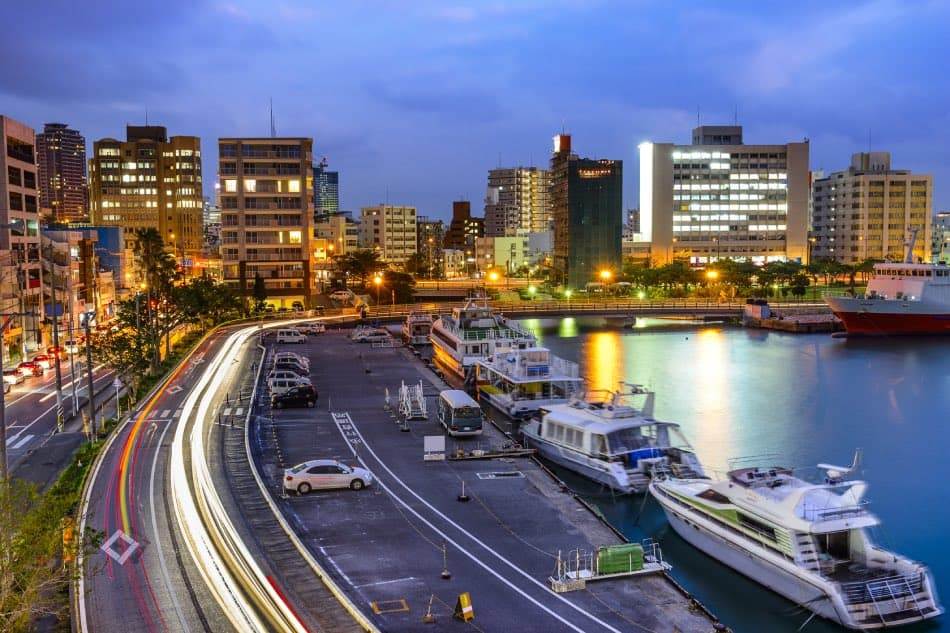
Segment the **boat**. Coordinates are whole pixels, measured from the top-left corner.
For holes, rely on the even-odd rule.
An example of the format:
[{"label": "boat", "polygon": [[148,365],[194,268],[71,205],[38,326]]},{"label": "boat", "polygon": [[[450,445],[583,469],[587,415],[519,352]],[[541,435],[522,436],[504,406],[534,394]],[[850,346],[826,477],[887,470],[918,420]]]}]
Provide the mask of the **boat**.
[{"label": "boat", "polygon": [[871,279],[863,296],[845,297],[824,297],[834,314],[842,321],[848,335],[910,335],[939,334],[950,335],[950,267],[942,263],[935,264],[913,263],[913,245],[916,239],[916,231],[912,231],[908,241],[904,263],[878,263],[874,265]]},{"label": "boat", "polygon": [[402,337],[407,344],[415,346],[426,345],[430,343],[429,338],[431,331],[433,321],[430,313],[416,311],[408,314],[402,325],[401,331]]},{"label": "boat", "polygon": [[646,492],[654,471],[672,472],[693,478],[705,477],[702,466],[676,423],[655,420],[652,416],[654,393],[639,385],[624,384],[618,391],[591,391],[573,399],[569,402],[540,409],[540,418],[522,426],[522,434],[526,445],[537,450],[541,457],[623,494]]},{"label": "boat", "polygon": [[476,361],[476,386],[479,399],[488,403],[510,418],[520,420],[529,418],[543,408],[566,403],[581,389],[583,382],[579,375],[578,365],[556,356],[542,346],[497,353]]},{"label": "boat", "polygon": [[474,369],[476,361],[496,354],[536,346],[535,336],[515,322],[493,313],[485,297],[472,297],[463,306],[454,308],[451,314],[441,316],[433,322],[430,338],[433,348],[433,358],[436,363],[464,381],[474,380]]},{"label": "boat", "polygon": [[850,468],[820,463],[814,477],[778,465],[754,466],[758,459],[732,463],[725,477],[717,481],[673,476],[655,477],[649,488],[662,507],[672,527],[685,540],[712,557],[818,615],[852,629],[866,630],[897,626],[935,617],[942,613],[931,574],[926,566],[875,545],[867,531],[881,522],[869,511],[864,497],[868,484],[848,477],[860,462],[858,452]]}]

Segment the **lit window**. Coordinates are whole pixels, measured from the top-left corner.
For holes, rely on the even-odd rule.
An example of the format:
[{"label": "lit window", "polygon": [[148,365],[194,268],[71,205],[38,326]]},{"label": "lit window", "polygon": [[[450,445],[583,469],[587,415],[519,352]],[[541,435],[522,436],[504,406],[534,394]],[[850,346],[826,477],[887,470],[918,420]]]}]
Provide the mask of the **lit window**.
[{"label": "lit window", "polygon": [[289,231],[288,234],[290,244],[300,244],[302,235],[301,231],[294,230],[296,231]]},{"label": "lit window", "polygon": [[233,193],[237,191],[237,184],[235,179],[225,179],[224,182],[224,188],[226,192]]},{"label": "lit window", "polygon": [[300,193],[300,180],[294,179],[288,181],[288,191],[294,193]]},{"label": "lit window", "polygon": [[256,192],[256,179],[244,179],[244,192]]}]

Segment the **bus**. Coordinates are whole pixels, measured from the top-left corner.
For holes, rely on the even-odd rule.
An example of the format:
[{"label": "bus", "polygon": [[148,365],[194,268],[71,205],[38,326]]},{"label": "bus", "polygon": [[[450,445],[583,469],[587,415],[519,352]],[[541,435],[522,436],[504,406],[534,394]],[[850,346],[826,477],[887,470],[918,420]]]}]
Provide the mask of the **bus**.
[{"label": "bus", "polygon": [[438,419],[445,428],[448,434],[453,437],[461,437],[481,435],[484,418],[483,413],[478,403],[462,390],[445,390],[440,393],[438,404]]}]

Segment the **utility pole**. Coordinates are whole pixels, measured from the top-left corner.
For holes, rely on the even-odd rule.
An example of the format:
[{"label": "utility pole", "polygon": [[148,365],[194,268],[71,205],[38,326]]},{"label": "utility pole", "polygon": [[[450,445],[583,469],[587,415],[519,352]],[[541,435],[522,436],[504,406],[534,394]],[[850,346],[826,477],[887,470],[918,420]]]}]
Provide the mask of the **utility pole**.
[{"label": "utility pole", "polygon": [[73,325],[73,320],[74,316],[73,309],[71,288],[70,277],[67,276],[67,301],[69,317],[68,322],[68,333],[71,346],[75,351],[71,352],[67,351],[70,361],[70,371],[73,407],[72,409],[73,415],[77,415],[79,410],[77,384],[74,358],[78,350],[76,347]]},{"label": "utility pole", "polygon": [[88,396],[89,414],[92,434],[95,437],[97,433],[95,415],[92,356],[91,351],[91,339],[90,324],[91,320],[95,318],[95,311],[86,311],[84,314],[84,325],[86,340],[86,352],[87,374]]},{"label": "utility pole", "polygon": [[51,296],[53,317],[52,321],[53,325],[53,340],[54,350],[56,394],[56,411],[57,431],[61,433],[64,429],[64,415],[62,385],[62,376],[60,362],[59,328],[60,316],[57,312],[56,273],[56,265],[52,242],[49,245],[50,276]]}]

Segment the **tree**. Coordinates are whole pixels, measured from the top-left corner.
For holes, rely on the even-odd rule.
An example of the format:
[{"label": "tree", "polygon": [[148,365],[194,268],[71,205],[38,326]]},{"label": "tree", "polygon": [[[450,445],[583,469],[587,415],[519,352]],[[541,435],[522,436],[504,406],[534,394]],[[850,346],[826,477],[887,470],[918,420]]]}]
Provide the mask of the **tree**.
[{"label": "tree", "polygon": [[358,281],[358,287],[365,287],[368,278],[385,267],[376,251],[369,249],[363,249],[350,252],[340,258],[340,269],[350,277],[355,277]]},{"label": "tree", "polygon": [[[403,304],[412,302],[413,298],[413,290],[415,282],[412,276],[406,273],[389,270],[383,271],[383,278],[381,291],[390,295],[391,298],[395,292],[395,302]],[[381,293],[381,302],[385,303],[386,295]]]},{"label": "tree", "polygon": [[[215,281],[208,277],[197,277],[175,288],[174,296],[176,304],[184,322],[194,323],[206,329],[240,313],[242,307],[239,297],[228,287]],[[256,276],[255,283],[255,293],[257,289],[257,280],[264,281]]]},{"label": "tree", "polygon": [[405,261],[405,266],[406,272],[418,276],[430,276],[427,258],[420,253],[414,253]]},{"label": "tree", "polygon": [[792,278],[790,285],[791,294],[801,299],[805,295],[811,279],[804,273],[799,273]]},{"label": "tree", "polygon": [[96,359],[102,361],[133,385],[133,393],[137,391],[142,376],[149,370],[153,352],[148,342],[151,338],[142,331],[127,327],[116,330],[97,331],[93,333],[91,343]]},{"label": "tree", "polygon": [[262,311],[267,299],[267,291],[265,282],[258,271],[255,275],[252,295],[255,301],[255,311]]}]

